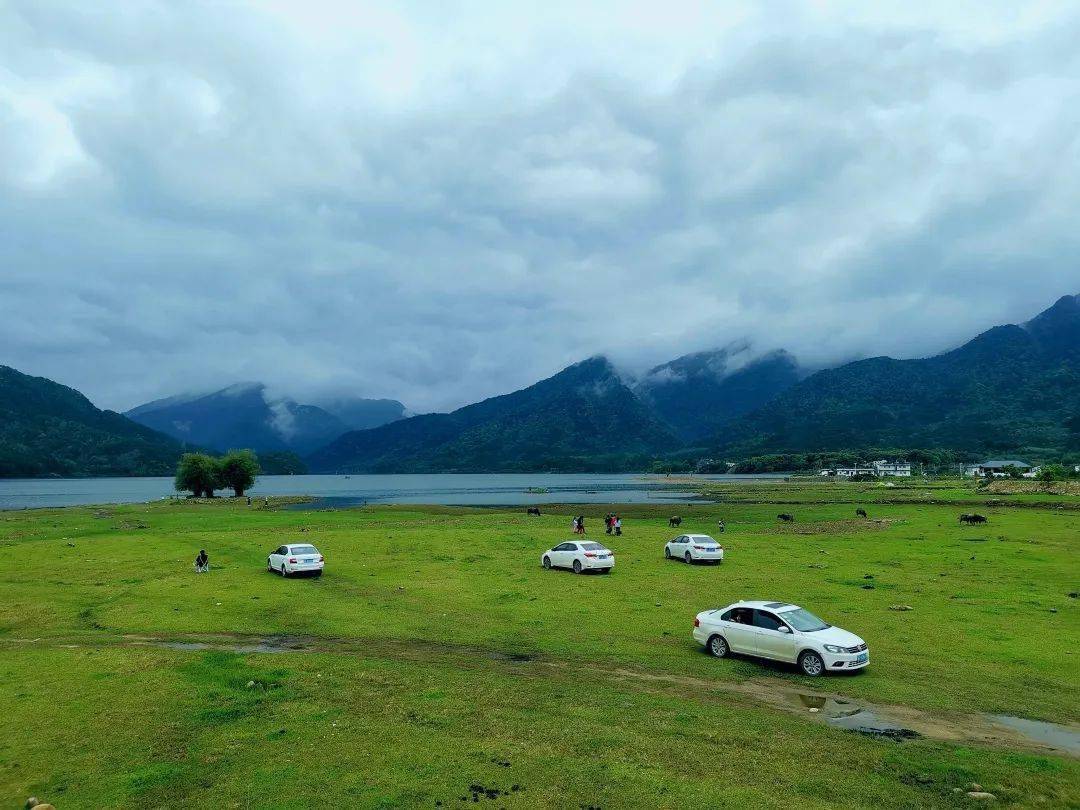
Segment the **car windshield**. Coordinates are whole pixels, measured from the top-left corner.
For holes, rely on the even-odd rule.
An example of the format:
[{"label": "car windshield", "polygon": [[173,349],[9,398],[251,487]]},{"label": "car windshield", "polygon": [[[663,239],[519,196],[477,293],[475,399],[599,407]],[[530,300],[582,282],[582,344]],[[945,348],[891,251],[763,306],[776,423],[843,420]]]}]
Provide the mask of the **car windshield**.
[{"label": "car windshield", "polygon": [[712,537],[708,536],[695,536],[691,538],[698,543],[715,544],[716,542]]},{"label": "car windshield", "polygon": [[582,543],[582,549],[590,551],[594,551],[607,550],[604,546],[598,543],[592,542]]},{"label": "car windshield", "polygon": [[802,632],[812,632],[826,629],[831,626],[804,609],[799,608],[795,610],[786,612],[780,614],[782,618],[796,629]]},{"label": "car windshield", "polygon": [[302,545],[300,546],[292,546],[292,551],[291,553],[299,555],[318,554],[317,550],[314,546],[308,545]]}]

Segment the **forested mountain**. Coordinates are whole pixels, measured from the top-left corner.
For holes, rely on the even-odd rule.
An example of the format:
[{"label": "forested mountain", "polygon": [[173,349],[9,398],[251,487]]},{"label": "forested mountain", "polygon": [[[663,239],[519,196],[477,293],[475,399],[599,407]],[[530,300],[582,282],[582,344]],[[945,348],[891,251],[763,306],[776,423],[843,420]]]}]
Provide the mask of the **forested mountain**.
[{"label": "forested mountain", "polygon": [[724,428],[714,440],[720,452],[730,456],[797,450],[821,450],[878,446],[959,448],[982,451],[1051,451],[1065,449],[1076,441],[1076,426],[1080,426],[1080,296],[1066,296],[1026,324],[994,327],[955,350],[925,359],[898,360],[886,357],[870,358],[813,374],[759,409]]},{"label": "forested mountain", "polygon": [[33,377],[6,366],[0,366],[0,477],[172,475],[182,448],[180,443],[111,411],[100,410],[78,391],[41,377]]},{"label": "forested mountain", "polygon": [[642,469],[655,456],[679,445],[677,438],[628,388],[605,358],[595,357],[572,366],[551,377],[525,389],[470,405],[450,413],[415,416],[370,430],[350,432],[309,458],[309,467],[317,471],[378,472],[585,470]]},{"label": "forested mountain", "polygon": [[304,454],[324,445],[351,429],[376,426],[400,417],[404,410],[402,404],[392,400],[367,400],[356,398],[331,399],[329,408],[299,403],[291,399],[271,397],[265,386],[258,383],[236,384],[208,394],[171,397],[141,405],[127,412],[128,417],[142,424],[177,438],[220,451],[236,448],[250,448],[265,451],[289,450]]},{"label": "forested mountain", "polygon": [[635,391],[685,441],[698,440],[715,434],[720,426],[763,405],[796,383],[800,377],[800,369],[794,357],[784,351],[775,351],[755,358],[748,343],[743,342],[721,349],[689,354],[653,368],[635,385]]}]

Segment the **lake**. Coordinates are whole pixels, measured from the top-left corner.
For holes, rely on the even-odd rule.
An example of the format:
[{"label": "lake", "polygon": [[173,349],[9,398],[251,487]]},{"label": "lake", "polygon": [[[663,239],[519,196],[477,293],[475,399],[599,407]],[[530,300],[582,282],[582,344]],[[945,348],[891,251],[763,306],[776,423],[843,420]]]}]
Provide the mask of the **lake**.
[{"label": "lake", "polygon": [[[251,496],[278,495],[309,495],[317,497],[321,506],[398,503],[452,505],[526,505],[546,503],[640,503],[657,502],[686,503],[697,499],[684,483],[673,484],[663,476],[639,474],[421,474],[413,475],[332,475],[260,476]],[[0,479],[0,509],[16,509],[152,501],[174,494],[172,477],[141,478]],[[784,475],[698,476],[699,480],[746,481],[785,477]],[[544,492],[527,492],[529,488],[548,490]]]}]

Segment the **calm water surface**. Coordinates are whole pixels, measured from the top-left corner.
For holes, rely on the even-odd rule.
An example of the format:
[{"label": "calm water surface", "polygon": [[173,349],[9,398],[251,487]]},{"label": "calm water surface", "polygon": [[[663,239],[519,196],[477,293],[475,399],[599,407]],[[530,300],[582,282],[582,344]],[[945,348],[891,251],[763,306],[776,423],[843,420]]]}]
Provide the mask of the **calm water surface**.
[{"label": "calm water surface", "polygon": [[[688,502],[696,499],[684,484],[673,484],[662,476],[630,474],[431,474],[423,475],[348,475],[261,476],[251,495],[310,495],[318,497],[322,506],[341,506],[368,503],[402,503],[452,505],[515,505],[549,503],[607,503]],[[172,478],[11,479],[0,480],[0,509],[15,509],[151,501],[174,495]],[[784,477],[780,475],[755,475],[747,476],[701,476],[698,480],[748,481]],[[529,488],[547,490],[543,492],[529,492]]]}]

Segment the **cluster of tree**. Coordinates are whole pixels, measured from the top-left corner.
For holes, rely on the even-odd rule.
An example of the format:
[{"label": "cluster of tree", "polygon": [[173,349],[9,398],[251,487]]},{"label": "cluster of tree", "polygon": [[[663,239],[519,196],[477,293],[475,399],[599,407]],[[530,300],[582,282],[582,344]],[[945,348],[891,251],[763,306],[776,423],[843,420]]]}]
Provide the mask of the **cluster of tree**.
[{"label": "cluster of tree", "polygon": [[181,458],[175,475],[175,488],[179,491],[190,491],[194,497],[214,498],[215,489],[232,488],[236,497],[242,497],[246,491],[254,485],[256,478],[261,472],[258,458],[252,450],[231,450],[223,456],[215,457],[205,453],[186,453]]}]

